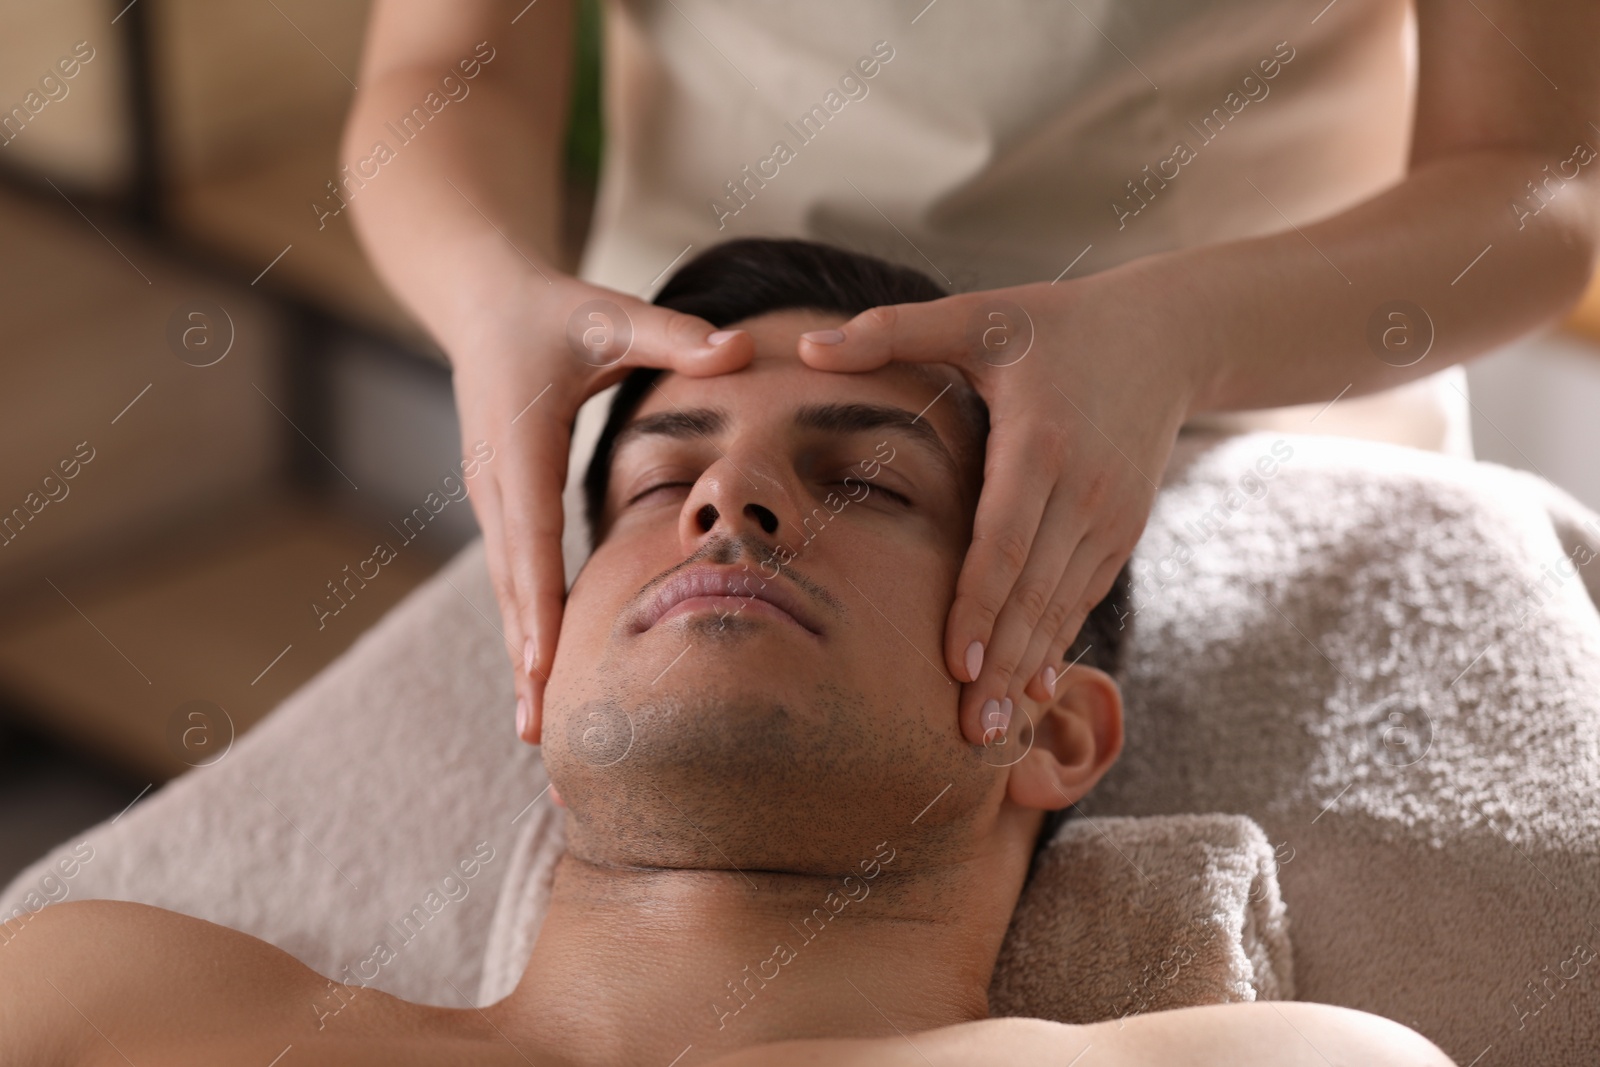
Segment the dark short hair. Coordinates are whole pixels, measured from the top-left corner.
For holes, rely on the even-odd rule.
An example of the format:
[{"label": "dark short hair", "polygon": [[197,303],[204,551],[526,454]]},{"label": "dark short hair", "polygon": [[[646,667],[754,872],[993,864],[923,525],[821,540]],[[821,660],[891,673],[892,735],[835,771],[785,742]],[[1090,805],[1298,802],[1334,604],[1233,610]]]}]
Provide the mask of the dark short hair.
[{"label": "dark short hair", "polygon": [[[803,239],[743,238],[713,246],[681,267],[654,297],[654,304],[697,316],[720,328],[769,312],[787,309],[810,309],[852,317],[876,306],[937,300],[950,294],[923,273],[874,257]],[[592,550],[604,539],[603,518],[615,440],[662,371],[655,368],[635,368],[619,384],[584,478],[585,505]],[[1090,612],[1063,661],[1080,662],[1118,678],[1122,669],[1131,595],[1130,571],[1125,563],[1107,594]],[[980,462],[989,427],[987,407],[975,390],[958,390],[963,410],[962,425],[971,433]],[[1033,854],[1033,861],[1073,810],[1047,811]]]}]

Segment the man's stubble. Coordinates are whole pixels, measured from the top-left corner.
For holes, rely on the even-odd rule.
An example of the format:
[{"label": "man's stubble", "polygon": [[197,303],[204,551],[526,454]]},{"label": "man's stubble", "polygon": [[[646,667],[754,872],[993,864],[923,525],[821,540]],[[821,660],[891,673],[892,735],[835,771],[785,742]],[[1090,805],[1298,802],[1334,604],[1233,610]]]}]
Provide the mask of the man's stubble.
[{"label": "man's stubble", "polygon": [[546,736],[542,757],[568,808],[568,850],[577,858],[604,865],[798,872],[812,874],[848,873],[883,840],[913,841],[919,862],[935,865],[964,851],[975,813],[997,772],[956,731],[954,691],[949,698],[950,731],[939,735],[918,710],[882,701],[826,678],[813,679],[799,692],[774,693],[762,678],[736,683],[717,664],[751,651],[747,644],[765,620],[698,615],[682,628],[688,651],[663,672],[663,664],[625,663],[609,652],[596,671],[598,693],[574,708],[552,700],[546,721],[559,725]]}]

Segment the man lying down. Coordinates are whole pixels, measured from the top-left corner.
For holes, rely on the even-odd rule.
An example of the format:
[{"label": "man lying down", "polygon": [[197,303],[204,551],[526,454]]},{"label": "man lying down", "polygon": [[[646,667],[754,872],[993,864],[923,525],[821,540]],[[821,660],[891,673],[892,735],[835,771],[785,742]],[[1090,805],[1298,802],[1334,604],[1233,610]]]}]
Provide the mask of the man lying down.
[{"label": "man lying down", "polygon": [[942,669],[941,641],[982,480],[987,410],[955,367],[898,363],[861,375],[810,370],[794,354],[800,332],[835,326],[868,307],[942,296],[927,277],[877,260],[799,241],[742,241],[712,249],[678,271],[656,302],[752,332],[757,354],[747,369],[707,379],[636,369],[624,380],[586,481],[595,549],[571,590],[545,702],[542,755],[567,818],[568,845],[530,962],[514,993],[483,1010],[427,1007],[352,986],[337,1017],[326,1012],[329,981],[263,940],[145,904],[87,900],[48,907],[0,951],[0,1063],[25,1065],[582,1065],[628,1067],[783,1065],[1452,1064],[1432,1043],[1402,1025],[1358,1011],[1307,1003],[1244,1003],[1153,1013],[1083,1027],[1027,1018],[988,1018],[986,989],[1037,844],[1112,765],[1123,741],[1117,672],[1127,571],[1088,619],[1047,704],[1024,697],[1003,733],[992,715],[985,745],[969,745],[957,730],[958,685]]}]

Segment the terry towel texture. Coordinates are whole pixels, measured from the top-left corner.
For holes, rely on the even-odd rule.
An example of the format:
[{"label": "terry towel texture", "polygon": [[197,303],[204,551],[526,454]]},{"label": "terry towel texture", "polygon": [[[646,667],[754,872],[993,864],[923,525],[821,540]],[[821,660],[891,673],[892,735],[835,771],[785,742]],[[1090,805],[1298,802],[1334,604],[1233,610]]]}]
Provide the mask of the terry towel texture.
[{"label": "terry towel texture", "polygon": [[1281,899],[1273,851],[1257,823],[1241,816],[1212,814],[1070,819],[1061,827],[1020,899],[1000,955],[990,992],[990,1013],[1084,1023],[1185,1006],[1265,999],[1294,999],[1289,920]]},{"label": "terry towel texture", "polygon": [[1158,508],[1134,556],[1136,648],[1123,684],[1129,710],[1123,756],[1082,805],[1091,814],[1147,815],[1210,810],[1247,813],[1262,826],[1277,853],[1279,882],[1292,922],[1296,998],[1370,1010],[1415,1027],[1463,1065],[1595,1064],[1600,1042],[1600,615],[1600,517],[1535,475],[1394,446],[1326,438],[1253,434],[1183,449],[1169,466]]},{"label": "terry towel texture", "polygon": [[[1396,446],[1332,438],[1252,434],[1227,439],[1182,435],[1133,563],[1136,609],[1126,678],[1127,740],[1121,760],[1082,805],[1090,818],[1224,812],[1253,818],[1276,854],[1282,897],[1292,918],[1294,996],[1377,1012],[1417,1028],[1465,1066],[1593,1064],[1600,1041],[1600,816],[1600,562],[1600,519],[1535,476]],[[220,762],[180,778],[24,870],[0,899],[4,913],[50,898],[109,897],[142,901],[234,926],[280,946],[329,975],[361,974],[378,987],[429,1003],[464,1005],[478,990],[496,900],[525,821],[550,808],[537,755],[512,737],[512,693],[480,542],[473,544],[243,739]],[[80,845],[94,850],[69,880],[50,873]],[[469,880],[458,873],[481,844],[495,852]],[[1160,945],[1143,962],[1158,975],[1173,946]]]},{"label": "terry towel texture", "polygon": [[[1247,817],[1211,814],[1068,819],[1047,848],[1013,915],[991,987],[991,1013],[1088,1023],[1138,1012],[1205,1004],[1293,997],[1291,949],[1273,853],[1261,829]],[[491,1003],[509,994],[523,974],[547,908],[557,860],[565,848],[564,811],[544,805],[526,823],[512,851],[489,936],[478,1003]]]}]

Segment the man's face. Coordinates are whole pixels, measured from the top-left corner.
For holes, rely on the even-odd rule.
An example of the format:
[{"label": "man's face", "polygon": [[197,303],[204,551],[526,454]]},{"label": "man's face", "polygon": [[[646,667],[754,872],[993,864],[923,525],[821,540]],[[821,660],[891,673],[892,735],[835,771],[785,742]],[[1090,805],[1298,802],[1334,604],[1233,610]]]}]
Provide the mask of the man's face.
[{"label": "man's face", "polygon": [[[1005,776],[958,734],[958,684],[942,666],[942,634],[968,541],[982,458],[965,452],[956,390],[968,388],[953,367],[895,364],[861,375],[821,372],[803,365],[794,350],[800,332],[839,325],[842,316],[792,309],[747,320],[757,351],[748,369],[704,379],[664,373],[617,439],[606,510],[605,535],[571,589],[545,700],[543,759],[569,810],[569,847],[595,862],[827,871],[850,868],[940,797],[916,824],[922,844],[952,840],[985,802],[999,803]],[[674,582],[731,580],[733,596],[682,597]]]}]

